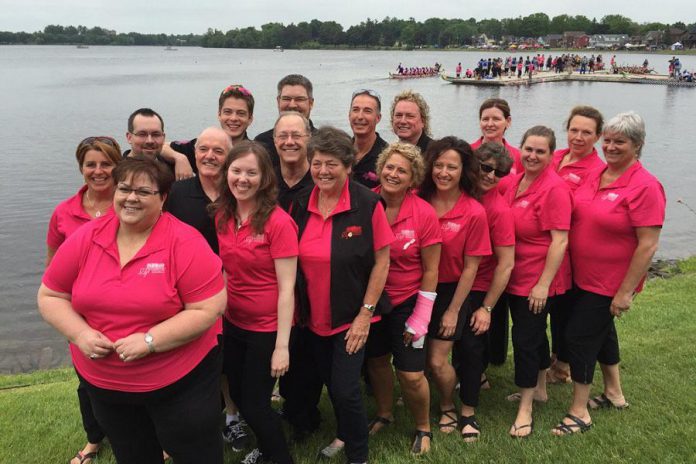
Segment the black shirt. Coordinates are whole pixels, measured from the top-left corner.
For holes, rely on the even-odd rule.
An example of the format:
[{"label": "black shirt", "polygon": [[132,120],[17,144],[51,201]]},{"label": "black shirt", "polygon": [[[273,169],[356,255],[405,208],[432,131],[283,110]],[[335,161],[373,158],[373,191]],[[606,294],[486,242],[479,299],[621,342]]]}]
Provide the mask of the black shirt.
[{"label": "black shirt", "polygon": [[427,136],[425,132],[422,132],[422,133],[418,140],[416,144],[420,149],[421,150],[421,154],[424,155],[427,148],[429,144],[433,139],[428,136]]},{"label": "black shirt", "polygon": [[278,188],[278,203],[281,207],[281,208],[287,212],[291,204],[299,194],[305,191],[310,191],[315,186],[309,170],[306,173],[298,183],[291,187],[286,183],[282,176],[280,165],[275,170]]},{"label": "black shirt", "polygon": [[166,210],[179,219],[195,228],[201,233],[215,253],[219,255],[219,249],[217,236],[213,219],[208,213],[207,207],[212,201],[205,193],[198,177],[194,177],[176,182],[174,182],[166,203]]},{"label": "black shirt", "polygon": [[[163,163],[163,164],[169,168],[172,174],[175,174],[175,168],[174,164],[169,161],[161,156],[162,155],[157,154],[155,157],[156,161]],[[132,151],[133,150],[127,149],[129,150],[124,151],[122,155],[123,159],[127,158],[131,155]]]},{"label": "black shirt", "polygon": [[375,172],[377,160],[380,154],[384,149],[388,145],[386,141],[379,136],[377,132],[377,138],[368,153],[365,154],[353,167],[352,171],[354,180],[371,189],[379,185],[379,175]]}]

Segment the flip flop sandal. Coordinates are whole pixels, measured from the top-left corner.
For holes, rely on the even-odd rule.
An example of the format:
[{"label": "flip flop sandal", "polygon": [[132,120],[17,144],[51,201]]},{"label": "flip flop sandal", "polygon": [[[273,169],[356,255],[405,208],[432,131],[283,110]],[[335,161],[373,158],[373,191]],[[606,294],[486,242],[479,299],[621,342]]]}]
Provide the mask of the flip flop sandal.
[{"label": "flip flop sandal", "polygon": [[84,454],[80,451],[78,451],[74,457],[78,459],[80,464],[84,464],[85,462],[89,460],[90,461],[94,460],[97,456],[98,452],[92,452]]},{"label": "flip flop sandal", "polygon": [[603,393],[601,395],[591,398],[588,402],[588,408],[593,410],[602,409],[612,409],[622,410],[626,409],[630,406],[628,402],[624,402],[621,406],[616,404],[612,401]]},{"label": "flip flop sandal", "polygon": [[487,390],[491,389],[491,384],[489,380],[486,375],[487,374],[483,374],[482,378],[480,382],[480,389],[483,390]]},{"label": "flip flop sandal", "polygon": [[559,436],[571,435],[577,433],[583,433],[587,431],[593,426],[592,422],[588,423],[577,417],[571,414],[567,414],[563,417],[569,419],[574,423],[566,424],[561,421],[558,425],[554,427],[554,431],[560,432]]},{"label": "flip flop sandal", "polygon": [[424,451],[422,445],[422,441],[424,437],[430,438],[429,439],[432,444],[433,436],[432,432],[428,432],[419,430],[416,430],[413,444],[411,449],[411,453],[415,455],[421,455],[427,453],[429,449]]},{"label": "flip flop sandal", "polygon": [[[370,435],[374,435],[384,428],[392,424],[393,424],[394,420],[379,416],[374,417],[368,424],[368,432]],[[374,428],[379,425],[380,427],[375,431]]]},{"label": "flip flop sandal", "polygon": [[[533,421],[528,424],[523,425],[519,426],[513,423],[512,427],[513,429],[513,435],[511,432],[510,436],[515,439],[522,439],[527,438],[532,435],[532,434],[534,430],[534,423]],[[529,434],[525,435],[517,435],[517,431],[521,430],[526,428],[529,428],[530,430]]]},{"label": "flip flop sandal", "polygon": [[446,434],[450,433],[456,429],[458,425],[458,421],[457,410],[454,408],[446,410],[441,410],[441,415],[450,420],[447,422],[439,422],[438,425],[439,431]]},{"label": "flip flop sandal", "polygon": [[[471,416],[460,416],[458,425],[460,430],[462,431],[461,435],[465,442],[469,443],[477,441],[480,437],[481,428],[477,421],[475,416],[473,415]],[[469,432],[465,433],[463,430],[465,426],[470,426],[478,432]]]},{"label": "flip flop sandal", "polygon": [[[521,399],[521,393],[517,392],[511,394],[506,397],[506,400],[510,402],[519,402]],[[543,404],[547,402],[549,400],[541,400],[533,399],[534,402]]]}]

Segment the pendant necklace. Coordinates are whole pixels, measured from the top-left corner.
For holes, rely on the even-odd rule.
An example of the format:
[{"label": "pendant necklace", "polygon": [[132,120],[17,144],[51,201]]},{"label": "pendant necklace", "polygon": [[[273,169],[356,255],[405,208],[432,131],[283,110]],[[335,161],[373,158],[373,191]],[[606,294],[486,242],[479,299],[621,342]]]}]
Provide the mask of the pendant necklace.
[{"label": "pendant necklace", "polygon": [[91,199],[89,195],[88,189],[85,193],[86,198],[89,203],[91,208],[96,211],[95,214],[95,218],[97,218],[101,217],[102,213],[100,210],[95,207],[95,202]]}]

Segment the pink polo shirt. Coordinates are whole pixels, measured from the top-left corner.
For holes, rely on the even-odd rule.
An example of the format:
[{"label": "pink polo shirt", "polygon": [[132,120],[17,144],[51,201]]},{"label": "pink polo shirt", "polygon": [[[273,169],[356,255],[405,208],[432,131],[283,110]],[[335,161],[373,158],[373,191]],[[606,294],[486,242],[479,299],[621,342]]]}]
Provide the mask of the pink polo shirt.
[{"label": "pink polo shirt", "polygon": [[[515,225],[515,264],[506,291],[514,295],[528,296],[542,274],[545,265],[548,249],[551,243],[551,230],[569,230],[572,205],[572,195],[570,189],[549,165],[533,182],[526,191],[514,198],[524,173],[513,176],[506,194],[506,198],[511,207]],[[566,251],[563,261],[549,288],[549,296],[562,294],[571,287],[570,263]]]},{"label": "pink polo shirt", "polygon": [[[492,247],[515,246],[515,231],[514,220],[512,216],[511,211],[503,196],[499,193],[497,189],[492,189],[482,196],[482,204],[486,213],[489,227],[490,238]],[[471,290],[487,292],[490,288],[497,262],[496,254],[490,254],[492,255],[483,257],[479,265],[477,275]]]},{"label": "pink polo shirt", "polygon": [[218,232],[220,254],[227,277],[227,308],[225,315],[228,321],[243,329],[258,332],[273,332],[277,330],[278,300],[278,283],[274,260],[283,258],[296,257],[298,253],[298,228],[292,219],[282,208],[276,207],[271,214],[266,223],[262,234],[256,234],[248,220],[244,222],[239,230],[235,230],[235,220],[230,220],[224,233]]},{"label": "pink polo shirt", "polygon": [[[307,284],[308,294],[311,309],[308,327],[311,331],[321,336],[330,336],[348,329],[351,324],[346,324],[336,328],[331,328],[331,310],[330,293],[331,271],[331,242],[333,215],[350,210],[350,194],[348,188],[349,179],[345,184],[338,202],[336,206],[325,220],[318,209],[318,187],[314,188],[310,196],[308,207],[310,214],[299,244],[299,263]],[[373,247],[375,251],[389,245],[394,239],[383,207],[380,202],[375,208],[372,218]],[[372,322],[378,321],[380,317],[374,316]]]},{"label": "pink polo shirt", "polygon": [[[658,180],[643,167],[639,161],[634,164],[614,182],[606,187],[600,188],[601,176],[604,170],[594,172],[575,193],[570,240],[570,250],[572,255],[573,279],[576,285],[585,290],[602,295],[612,297],[616,294],[628,270],[631,259],[638,243],[635,227],[660,227],[664,224],[666,199],[663,187]],[[634,291],[641,291],[644,280],[643,278]]]},{"label": "pink polo shirt", "polygon": [[[48,226],[47,239],[47,243],[48,247],[55,250],[74,232],[81,226],[93,219],[84,209],[82,203],[83,196],[87,189],[87,185],[83,185],[76,194],[57,205],[52,215]],[[111,205],[101,217],[105,217],[113,215],[113,208]]]},{"label": "pink polo shirt", "polygon": [[[506,139],[503,139],[503,144],[513,161],[513,164],[511,169],[510,174],[516,174],[525,171],[521,162],[521,157],[520,150],[516,147],[509,144]],[[483,137],[480,137],[479,139],[470,144],[471,148],[475,150],[480,147],[483,143]]]},{"label": "pink polo shirt", "polygon": [[442,248],[439,269],[438,282],[443,283],[458,282],[464,269],[464,262],[465,256],[486,256],[492,254],[489,234],[488,223],[485,211],[482,205],[463,191],[454,207],[438,219],[442,236]]},{"label": "pink polo shirt", "polygon": [[[195,229],[180,221],[168,213],[164,213],[154,226],[145,244],[121,270],[116,237],[120,222],[116,216],[90,222],[70,236],[60,248],[43,276],[43,284],[53,291],[70,294],[73,309],[86,320],[88,325],[113,341],[138,332],[145,333],[154,326],[180,313],[186,304],[195,303],[212,297],[224,288],[220,259],[214,254],[205,240]],[[115,352],[102,359],[90,360],[74,345],[70,345],[73,363],[78,372],[91,384],[105,389],[129,392],[148,392],[171,385],[191,371],[217,343],[218,324],[214,324],[196,339],[170,351],[153,353],[133,362],[123,363]]]},{"label": "pink polo shirt", "polygon": [[[400,208],[396,219],[390,227],[395,237],[390,247],[390,266],[385,288],[394,306],[399,305],[420,290],[423,276],[423,266],[421,254],[421,249],[442,242],[441,234],[437,216],[432,206],[410,190],[406,195]],[[378,187],[374,189],[378,194],[382,187]]]},{"label": "pink polo shirt", "polygon": [[574,163],[567,165],[560,169],[558,169],[564,157],[571,151],[568,147],[567,149],[556,150],[553,155],[552,164],[553,168],[566,183],[573,193],[582,184],[587,176],[592,172],[598,169],[602,169],[606,166],[605,162],[598,156],[597,150],[593,148],[593,152]]}]

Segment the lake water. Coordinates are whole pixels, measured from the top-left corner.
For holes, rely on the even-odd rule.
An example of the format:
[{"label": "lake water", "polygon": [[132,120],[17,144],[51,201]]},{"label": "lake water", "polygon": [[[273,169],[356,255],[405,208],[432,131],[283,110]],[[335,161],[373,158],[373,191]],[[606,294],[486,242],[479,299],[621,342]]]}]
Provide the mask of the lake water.
[{"label": "lake water", "polygon": [[[385,77],[400,62],[407,66],[428,66],[438,61],[451,71],[460,60],[466,69],[485,55],[478,52],[285,51],[184,48],[169,52],[160,47],[91,47],[86,49],[58,46],[0,46],[0,104],[0,128],[4,145],[2,152],[0,219],[0,374],[62,365],[68,362],[66,342],[41,320],[36,309],[35,296],[43,270],[47,222],[56,204],[76,192],[82,182],[73,156],[77,142],[88,135],[112,135],[125,147],[126,117],[137,107],[150,106],[162,114],[169,139],[193,138],[205,127],[216,124],[217,97],[224,86],[242,82],[256,97],[255,120],[249,131],[252,136],[271,127],[276,117],[275,85],[285,74],[300,73],[310,78],[315,88],[315,105],[311,116],[316,125],[331,124],[348,130],[347,115],[351,93],[358,88],[372,88],[381,93],[386,114],[394,95],[407,87],[422,93],[430,104],[434,137],[456,134],[470,141],[478,137],[477,110],[483,99],[497,95],[511,103],[513,123],[507,137],[516,146],[523,132],[532,125],[545,124],[556,130],[560,146],[565,146],[564,121],[572,105],[589,104],[599,108],[607,118],[621,111],[635,110],[646,119],[648,134],[642,162],[664,183],[668,198],[667,219],[657,257],[674,258],[696,254],[696,215],[676,200],[681,199],[696,209],[696,89],[646,85],[572,82],[497,88],[454,86],[436,78],[395,81]],[[668,55],[648,55],[652,67],[666,74]],[[617,54],[618,64],[641,64],[646,55]],[[393,140],[386,115],[378,128],[384,139]],[[696,56],[682,57],[683,68],[696,70]]]}]

